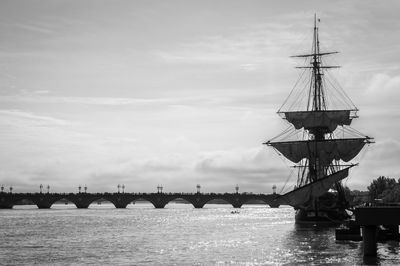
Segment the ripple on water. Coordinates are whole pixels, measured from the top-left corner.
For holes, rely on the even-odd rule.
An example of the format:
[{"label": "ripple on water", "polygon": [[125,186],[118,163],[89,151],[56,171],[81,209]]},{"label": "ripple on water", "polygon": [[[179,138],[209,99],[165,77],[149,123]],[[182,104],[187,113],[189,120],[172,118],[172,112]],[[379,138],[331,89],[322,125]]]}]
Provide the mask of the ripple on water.
[{"label": "ripple on water", "polygon": [[[334,229],[318,230],[311,228],[299,228],[294,225],[294,213],[292,208],[273,209],[255,205],[246,205],[236,214],[232,214],[232,206],[207,204],[205,209],[195,209],[189,204],[169,204],[166,209],[155,209],[149,204],[141,204],[129,205],[128,209],[114,209],[111,205],[104,204],[92,206],[88,210],[72,208],[68,205],[56,205],[50,210],[40,210],[29,207],[20,206],[15,210],[1,210],[0,247],[1,263],[17,265],[83,265],[87,264],[146,265],[172,264],[179,265],[235,265],[302,264],[363,264],[361,256],[361,244],[357,242],[336,243],[334,236]],[[380,263],[396,265],[400,264],[398,242],[397,244],[379,244]]]}]

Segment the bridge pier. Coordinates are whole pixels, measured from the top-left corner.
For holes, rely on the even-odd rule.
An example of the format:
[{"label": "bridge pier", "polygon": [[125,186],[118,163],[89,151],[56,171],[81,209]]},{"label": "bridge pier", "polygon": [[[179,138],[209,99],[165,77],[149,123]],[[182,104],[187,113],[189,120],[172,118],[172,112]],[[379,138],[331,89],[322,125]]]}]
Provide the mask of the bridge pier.
[{"label": "bridge pier", "polygon": [[36,204],[39,209],[50,209],[51,207],[51,205],[37,204]]},{"label": "bridge pier", "polygon": [[127,207],[127,203],[126,205],[120,204],[114,204],[114,206],[118,209],[124,209]]},{"label": "bridge pier", "polygon": [[31,200],[36,204],[39,209],[50,209],[52,204],[52,202],[49,202],[49,200],[42,197],[39,198],[35,198]]},{"label": "bridge pier", "polygon": [[14,204],[12,202],[7,196],[8,195],[3,192],[1,192],[0,195],[1,196],[0,201],[0,209],[12,209]]},{"label": "bridge pier", "polygon": [[272,204],[268,204],[270,208],[279,208],[280,205],[275,203],[270,203]]},{"label": "bridge pier", "polygon": [[75,202],[76,207],[79,209],[87,209],[88,208],[90,204],[76,204]]}]

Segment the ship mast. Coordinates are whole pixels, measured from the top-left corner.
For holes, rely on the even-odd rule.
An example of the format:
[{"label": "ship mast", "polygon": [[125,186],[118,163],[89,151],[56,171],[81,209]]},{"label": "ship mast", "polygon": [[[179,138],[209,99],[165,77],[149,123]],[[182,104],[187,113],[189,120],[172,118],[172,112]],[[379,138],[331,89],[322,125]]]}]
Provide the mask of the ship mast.
[{"label": "ship mast", "polygon": [[314,15],[314,26],[313,47],[313,59],[312,63],[313,67],[314,85],[313,110],[319,111],[322,110],[322,103],[324,102],[322,98],[321,97],[322,84],[321,79],[321,73],[320,66],[321,62],[319,56],[318,57],[319,51],[319,41],[317,24],[316,19],[316,15]]},{"label": "ship mast", "polygon": [[[322,85],[321,72],[321,62],[319,54],[319,40],[317,23],[316,14],[314,16],[314,27],[313,42],[312,73],[314,78],[314,82],[310,87],[314,87],[312,111],[321,111],[324,106],[321,104],[325,102],[323,98],[321,98]],[[310,158],[309,167],[310,181],[314,181],[318,180],[319,172],[324,169],[319,169],[318,154],[318,148],[316,150],[315,158]],[[317,127],[310,131],[310,132],[314,137],[315,146],[317,141],[323,141],[325,138],[323,128]],[[314,204],[317,204],[316,200]]]},{"label": "ship mast", "polygon": [[[322,69],[327,68],[336,68],[339,66],[323,66],[321,58],[322,56],[332,54],[337,52],[320,53],[319,31],[317,23],[318,21],[315,13],[314,18],[313,38],[312,49],[312,53],[309,55],[305,55],[293,56],[296,57],[311,57],[311,60],[312,80],[310,83],[310,88],[308,96],[307,111],[316,112],[324,111],[327,109],[324,92],[322,77],[324,75]],[[318,149],[316,149],[315,158],[309,158],[308,166],[309,170],[308,182],[316,181],[319,176],[323,176],[326,172],[326,167],[321,167],[318,161]],[[325,141],[325,135],[328,131],[323,127],[317,126],[309,129],[309,133],[312,140],[316,144],[317,141]]]}]

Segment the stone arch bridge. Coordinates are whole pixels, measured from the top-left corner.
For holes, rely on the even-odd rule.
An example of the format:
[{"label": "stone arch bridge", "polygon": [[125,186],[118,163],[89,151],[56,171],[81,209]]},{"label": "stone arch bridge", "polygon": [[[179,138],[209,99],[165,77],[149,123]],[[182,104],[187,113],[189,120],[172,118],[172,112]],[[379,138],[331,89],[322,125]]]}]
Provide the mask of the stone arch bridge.
[{"label": "stone arch bridge", "polygon": [[106,200],[112,203],[117,208],[126,208],[129,203],[139,200],[146,200],[153,204],[155,208],[163,208],[170,202],[177,199],[182,199],[190,203],[196,208],[201,208],[210,201],[218,199],[223,200],[230,204],[235,208],[239,208],[244,204],[250,201],[258,200],[263,202],[271,207],[278,207],[280,206],[274,203],[274,199],[280,195],[276,194],[259,194],[237,193],[223,193],[225,194],[210,193],[206,194],[202,193],[188,194],[190,193],[68,193],[70,194],[62,193],[4,193],[0,193],[0,209],[10,209],[17,204],[24,200],[28,200],[37,205],[39,209],[48,209],[56,202],[62,200],[67,200],[75,204],[77,208],[88,208],[91,203],[100,200]]}]

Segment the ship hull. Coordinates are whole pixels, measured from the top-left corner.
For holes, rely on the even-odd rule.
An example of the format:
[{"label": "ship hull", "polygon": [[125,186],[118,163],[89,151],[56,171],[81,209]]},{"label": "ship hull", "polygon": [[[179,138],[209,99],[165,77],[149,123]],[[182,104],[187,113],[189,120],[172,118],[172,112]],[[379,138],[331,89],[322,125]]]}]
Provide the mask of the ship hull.
[{"label": "ship hull", "polygon": [[335,210],[318,210],[318,212],[314,211],[316,210],[311,210],[300,209],[296,210],[295,219],[296,224],[317,224],[330,225],[328,224],[335,225],[340,224],[349,219],[350,217],[346,212],[345,210],[333,209]]}]

